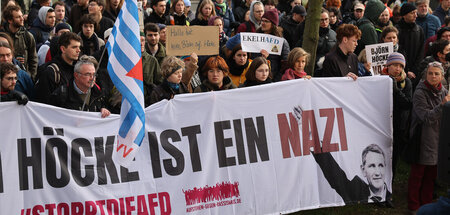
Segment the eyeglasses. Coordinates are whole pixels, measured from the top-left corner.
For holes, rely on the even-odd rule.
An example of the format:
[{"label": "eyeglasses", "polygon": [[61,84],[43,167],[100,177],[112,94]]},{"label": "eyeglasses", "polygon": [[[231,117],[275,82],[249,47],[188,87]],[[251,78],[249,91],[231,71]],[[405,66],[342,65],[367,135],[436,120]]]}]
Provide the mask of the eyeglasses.
[{"label": "eyeglasses", "polygon": [[17,81],[18,79],[17,75],[16,77],[6,77],[5,79],[9,81],[13,81],[13,80]]},{"label": "eyeglasses", "polygon": [[270,20],[264,19],[260,20],[265,23],[270,23]]},{"label": "eyeglasses", "polygon": [[97,74],[96,73],[92,74],[94,73],[86,73],[76,72],[79,74],[86,77],[93,78],[93,77],[97,77]]}]

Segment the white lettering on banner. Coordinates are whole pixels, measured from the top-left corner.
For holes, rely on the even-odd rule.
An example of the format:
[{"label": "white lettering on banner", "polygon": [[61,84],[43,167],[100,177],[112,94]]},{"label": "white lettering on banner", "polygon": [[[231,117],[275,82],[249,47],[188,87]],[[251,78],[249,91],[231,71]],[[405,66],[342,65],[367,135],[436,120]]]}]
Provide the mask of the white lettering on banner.
[{"label": "white lettering on banner", "polygon": [[[289,81],[256,87],[200,94],[180,95],[169,101],[162,101],[146,109],[146,136],[135,159],[127,169],[115,163],[113,153],[117,153],[114,134],[117,133],[119,116],[113,115],[105,119],[100,118],[98,113],[77,112],[31,102],[25,106],[19,106],[15,103],[0,103],[0,117],[10,124],[1,124],[0,163],[0,214],[67,214],[102,214],[106,211],[116,214],[128,213],[177,214],[202,212],[228,214],[256,213],[261,214],[273,214],[316,207],[337,206],[346,201],[329,184],[319,169],[329,174],[323,167],[323,161],[333,158],[347,176],[364,178],[360,171],[361,159],[360,153],[370,144],[375,143],[381,147],[387,158],[391,157],[392,130],[390,117],[392,112],[390,78],[382,77],[358,78],[358,83],[344,78],[333,78]],[[388,190],[392,190],[390,180],[393,174],[386,171],[384,179]],[[386,159],[386,169],[390,167],[391,161]],[[358,200],[363,201],[368,197],[361,196]],[[274,200],[267,201],[268,196]]]}]

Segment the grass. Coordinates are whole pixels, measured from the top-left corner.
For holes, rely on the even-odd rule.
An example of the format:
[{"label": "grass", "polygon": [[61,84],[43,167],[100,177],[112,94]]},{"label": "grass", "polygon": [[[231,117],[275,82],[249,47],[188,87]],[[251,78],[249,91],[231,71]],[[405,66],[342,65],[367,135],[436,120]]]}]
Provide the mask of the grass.
[{"label": "grass", "polygon": [[[369,215],[403,215],[408,213],[407,204],[407,184],[410,170],[410,166],[402,161],[399,161],[393,186],[393,202],[396,208],[386,208],[377,206],[373,204],[367,204],[353,205],[338,207],[323,208],[292,213],[291,215],[362,215],[360,214]],[[446,185],[441,185],[438,189],[438,196],[446,195],[447,191],[450,187],[450,186]]]}]

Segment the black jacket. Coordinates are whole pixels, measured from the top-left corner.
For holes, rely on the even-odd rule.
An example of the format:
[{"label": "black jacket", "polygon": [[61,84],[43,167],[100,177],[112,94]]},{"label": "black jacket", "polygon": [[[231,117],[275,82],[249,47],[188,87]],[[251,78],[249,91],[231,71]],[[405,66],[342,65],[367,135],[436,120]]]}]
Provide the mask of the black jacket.
[{"label": "black jacket", "polygon": [[236,87],[232,82],[230,77],[226,76],[225,75],[222,82],[223,84],[221,88],[219,88],[215,85],[212,85],[208,80],[208,79],[203,80],[202,84],[195,89],[194,92],[196,93],[201,92],[218,91],[232,89],[236,88]]},{"label": "black jacket", "polygon": [[[340,195],[346,204],[359,203],[367,203],[370,195],[370,191],[369,186],[365,181],[358,176],[355,176],[352,180],[348,180],[347,176],[329,152],[327,153],[313,154],[313,156],[320,167],[326,179],[329,183],[332,188]],[[392,195],[390,191],[386,190],[385,200],[391,200]]]},{"label": "black jacket", "polygon": [[156,23],[165,24],[166,22],[165,16],[164,15],[161,17],[156,14],[156,12],[152,12],[144,21],[145,24],[150,23]]},{"label": "black jacket", "polygon": [[272,79],[271,78],[267,78],[266,81],[262,82],[258,81],[254,81],[246,80],[243,84],[239,86],[240,88],[243,87],[248,87],[261,85],[265,84],[272,83]]},{"label": "black jacket", "polygon": [[326,77],[344,77],[350,72],[354,73],[354,74],[358,75],[358,63],[357,56],[353,53],[346,55],[342,52],[337,44],[326,56],[323,65],[323,71],[321,76]]},{"label": "black jacket", "polygon": [[[50,104],[50,96],[56,89],[62,85],[68,85],[69,81],[73,79],[74,66],[69,64],[64,61],[60,55],[57,55],[53,60],[48,63],[41,66],[42,70],[38,72],[36,80],[37,80],[35,87],[35,101],[43,103]],[[56,64],[58,68],[59,76],[59,80],[57,74],[55,77],[56,72],[50,64]]]},{"label": "black jacket", "polygon": [[[150,103],[149,105],[160,101],[165,99],[169,100],[173,98],[176,94],[180,94],[187,93],[189,92],[186,86],[181,82],[180,81],[179,89],[175,90],[170,87],[168,82],[167,79],[164,79],[163,83],[162,83],[156,87],[154,89],[151,94],[149,99]],[[148,106],[147,103],[146,106]]]},{"label": "black jacket", "polygon": [[414,72],[419,65],[423,58],[423,52],[425,38],[424,37],[424,33],[421,27],[414,23],[406,23],[402,19],[396,27],[399,31],[398,38],[399,43],[399,48],[398,52],[402,53],[405,57],[406,61],[405,73],[410,71]]},{"label": "black jacket", "polygon": [[81,98],[75,88],[73,79],[69,81],[68,85],[60,86],[51,96],[51,104],[60,107],[75,110],[85,111],[92,112],[100,112],[101,108],[106,108],[106,100],[104,95],[100,87],[96,84],[91,88],[91,92],[90,96],[89,101],[87,101],[85,106],[83,110],[82,109],[84,101]]},{"label": "black jacket", "polygon": [[282,17],[280,24],[283,30],[283,37],[287,40],[290,47],[295,47],[295,45],[299,39],[295,37],[297,27],[300,23],[297,22],[292,19],[292,16]]}]

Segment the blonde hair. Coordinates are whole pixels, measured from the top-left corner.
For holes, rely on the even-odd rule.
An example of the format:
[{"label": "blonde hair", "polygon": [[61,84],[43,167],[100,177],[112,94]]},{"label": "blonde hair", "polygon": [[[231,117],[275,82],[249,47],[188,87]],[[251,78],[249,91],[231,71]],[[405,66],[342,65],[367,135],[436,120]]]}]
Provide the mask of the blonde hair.
[{"label": "blonde hair", "polygon": [[[214,3],[210,0],[205,0],[198,6],[199,10],[198,8],[198,13],[197,18],[201,20],[206,20],[208,21],[211,16],[212,18],[212,16],[216,16],[215,7]],[[211,9],[212,9],[210,17],[206,17],[205,18],[203,14],[202,13],[202,9],[207,5],[209,5],[207,4],[211,5]]]},{"label": "blonde hair", "polygon": [[299,47],[295,47],[297,48],[292,49],[288,55],[288,57],[287,59],[289,68],[294,68],[295,64],[296,61],[301,57],[306,57],[306,63],[307,65],[309,60],[310,54],[308,53],[303,49]]}]

